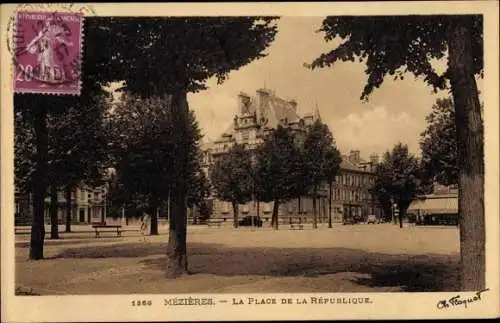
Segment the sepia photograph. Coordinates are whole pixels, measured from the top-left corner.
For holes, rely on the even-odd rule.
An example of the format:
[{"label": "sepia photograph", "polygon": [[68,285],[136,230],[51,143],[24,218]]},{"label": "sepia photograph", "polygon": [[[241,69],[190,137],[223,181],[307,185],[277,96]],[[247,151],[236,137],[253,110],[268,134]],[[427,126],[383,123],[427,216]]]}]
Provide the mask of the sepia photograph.
[{"label": "sepia photograph", "polygon": [[[416,304],[407,318],[430,317],[459,318],[500,316],[498,276],[498,45],[498,15],[485,14],[499,10],[496,1],[455,1],[457,12],[443,11],[449,4],[431,1],[427,12],[410,11],[409,2],[375,14],[356,3],[320,4],[301,14],[299,5],[273,3],[260,12],[257,4],[232,4],[187,10],[181,4],[52,4],[1,6],[2,24],[2,321],[198,320],[299,319],[356,318],[401,318],[393,304]],[[23,313],[23,301],[38,308],[31,313]],[[72,314],[64,312],[64,306],[79,307]]]}]

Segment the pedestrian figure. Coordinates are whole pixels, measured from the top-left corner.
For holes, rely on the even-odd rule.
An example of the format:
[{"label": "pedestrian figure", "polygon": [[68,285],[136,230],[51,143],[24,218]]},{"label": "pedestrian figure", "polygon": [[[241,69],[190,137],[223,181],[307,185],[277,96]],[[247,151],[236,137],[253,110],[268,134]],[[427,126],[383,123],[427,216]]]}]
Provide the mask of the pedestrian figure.
[{"label": "pedestrian figure", "polygon": [[141,235],[142,235],[145,242],[146,242],[146,237],[149,226],[150,217],[147,213],[143,212],[143,214],[141,218],[141,225],[140,229]]}]

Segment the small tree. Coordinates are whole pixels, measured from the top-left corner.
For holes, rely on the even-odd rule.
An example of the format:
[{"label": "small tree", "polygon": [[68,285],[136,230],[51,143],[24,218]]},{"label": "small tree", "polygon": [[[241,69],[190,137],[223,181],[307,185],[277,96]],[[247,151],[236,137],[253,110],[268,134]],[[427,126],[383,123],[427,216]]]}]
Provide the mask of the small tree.
[{"label": "small tree", "polygon": [[392,203],[392,200],[397,205],[399,212],[399,224],[402,229],[402,220],[407,210],[411,203],[417,196],[420,192],[420,182],[419,177],[420,169],[420,165],[417,159],[412,155],[408,153],[408,146],[398,143],[392,150],[385,153],[382,162],[378,164],[375,173],[375,192],[380,203],[387,208],[387,203]]},{"label": "small tree", "polygon": [[332,149],[328,150],[325,156],[325,177],[328,183],[329,187],[329,220],[328,227],[332,229],[332,205],[333,183],[339,170],[342,159],[340,151],[335,148],[335,145]]},{"label": "small tree", "polygon": [[[209,196],[211,187],[207,177],[201,166],[202,157],[199,143],[202,137],[198,124],[195,117],[194,112],[190,111],[189,118],[186,147],[188,154],[187,177],[187,191],[186,202],[188,207],[198,206],[202,205],[206,197]],[[195,214],[193,215],[194,222],[196,220]]]},{"label": "small tree", "polygon": [[458,176],[459,172],[458,161],[458,150],[456,132],[454,118],[455,120],[455,114],[452,100],[449,98],[444,99],[438,99],[432,108],[432,112],[425,118],[428,124],[426,129],[421,135],[420,147],[422,152],[422,162],[426,177],[430,179],[435,179],[439,184],[447,185],[458,184]]},{"label": "small tree", "polygon": [[[158,226],[157,211],[162,201],[166,200],[173,176],[172,167],[175,158],[174,153],[177,138],[173,130],[173,121],[170,113],[169,102],[159,98],[141,99],[131,96],[126,98],[122,104],[116,107],[114,113],[113,132],[115,136],[113,144],[118,178],[123,185],[127,196],[143,196],[148,207],[146,208],[151,215],[150,235],[158,235]],[[188,151],[190,146],[185,146]]]},{"label": "small tree", "polygon": [[[107,163],[106,147],[108,138],[105,132],[104,117],[106,95],[101,93],[71,105],[62,113],[48,115],[49,125],[49,166],[50,182],[56,192],[63,190],[65,194],[66,204],[66,232],[71,232],[71,193],[79,183],[84,183],[94,187],[104,184],[105,171]],[[57,204],[57,196],[53,199]]]},{"label": "small tree", "polygon": [[216,160],[210,171],[211,182],[216,192],[217,197],[222,200],[231,202],[233,207],[233,227],[238,228],[238,216],[239,210],[238,205],[243,204],[251,200],[252,196],[252,165],[250,152],[241,145],[235,144],[226,155]]},{"label": "small tree", "polygon": [[299,182],[304,178],[303,173],[303,166],[301,163],[301,152],[294,139],[294,135],[290,129],[280,126],[265,138],[263,143],[256,150],[256,163],[254,177],[255,181],[254,184],[255,190],[258,200],[269,202],[274,201],[271,225],[273,225],[275,229],[279,229],[278,213],[280,204],[298,196],[303,191],[299,186]]},{"label": "small tree", "polygon": [[303,152],[305,159],[304,169],[305,169],[312,189],[313,203],[313,228],[317,228],[317,211],[316,202],[319,186],[326,181],[329,183],[330,204],[329,227],[332,227],[331,220],[331,200],[332,182],[339,168],[341,159],[340,154],[336,149],[334,140],[331,132],[327,125],[323,123],[318,119],[313,123],[309,129],[303,145]]},{"label": "small tree", "polygon": [[[191,208],[194,206],[196,206],[201,210],[205,204],[205,200],[209,195],[211,186],[206,176],[204,171],[199,167],[198,170],[192,173],[192,177],[189,182],[188,186],[187,199],[187,206]],[[197,220],[196,214],[193,214],[193,220],[195,224]]]}]

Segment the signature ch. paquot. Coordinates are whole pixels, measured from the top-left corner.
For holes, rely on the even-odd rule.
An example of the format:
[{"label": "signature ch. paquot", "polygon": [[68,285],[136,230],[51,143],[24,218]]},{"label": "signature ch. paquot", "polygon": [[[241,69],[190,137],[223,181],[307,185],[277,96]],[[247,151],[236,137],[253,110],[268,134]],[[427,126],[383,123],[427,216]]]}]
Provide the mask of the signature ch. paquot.
[{"label": "signature ch. paquot", "polygon": [[489,288],[488,288],[477,292],[471,296],[463,297],[460,295],[455,296],[449,299],[441,300],[437,303],[437,307],[438,309],[442,309],[459,306],[463,306],[467,308],[469,303],[473,303],[479,301],[481,301],[481,294],[487,291],[489,291]]}]

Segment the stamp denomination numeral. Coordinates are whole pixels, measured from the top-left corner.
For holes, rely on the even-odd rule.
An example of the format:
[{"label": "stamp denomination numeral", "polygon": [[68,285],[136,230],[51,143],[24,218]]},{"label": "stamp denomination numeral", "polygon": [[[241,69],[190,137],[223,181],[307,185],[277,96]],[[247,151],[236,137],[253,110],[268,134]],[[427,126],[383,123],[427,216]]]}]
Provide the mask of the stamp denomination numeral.
[{"label": "stamp denomination numeral", "polygon": [[24,66],[21,64],[19,64],[18,67],[18,71],[16,75],[16,82],[20,82],[29,81],[33,80],[33,66],[29,64],[25,66]]}]

